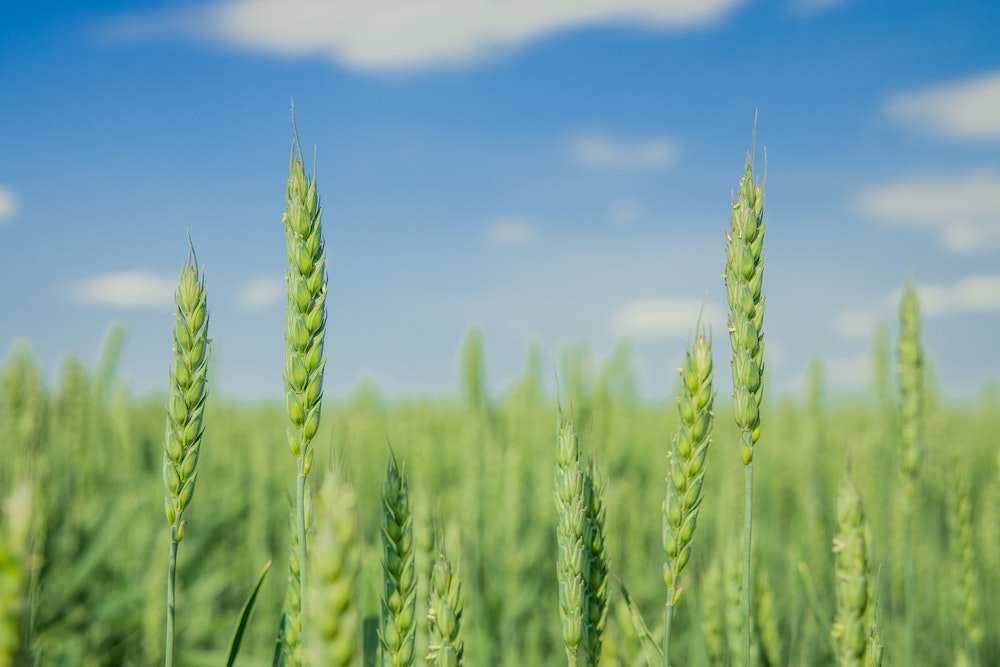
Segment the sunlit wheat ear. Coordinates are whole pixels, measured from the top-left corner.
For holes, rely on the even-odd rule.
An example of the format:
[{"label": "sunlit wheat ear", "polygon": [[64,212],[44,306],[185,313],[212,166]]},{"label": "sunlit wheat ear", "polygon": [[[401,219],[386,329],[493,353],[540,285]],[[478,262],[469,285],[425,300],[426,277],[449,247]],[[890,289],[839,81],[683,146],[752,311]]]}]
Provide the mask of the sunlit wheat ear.
[{"label": "sunlit wheat ear", "polygon": [[305,653],[306,663],[312,667],[346,667],[354,663],[358,653],[362,611],[359,606],[358,589],[361,554],[355,493],[352,487],[332,470],[327,476],[315,506],[316,527],[309,551],[310,577],[304,607],[308,632]]},{"label": "sunlit wheat ear", "polygon": [[675,605],[680,598],[679,576],[689,560],[691,545],[696,529],[713,423],[712,409],[714,400],[713,379],[714,375],[711,342],[703,335],[699,335],[693,349],[688,349],[685,366],[680,371],[682,382],[681,393],[677,400],[679,416],[678,428],[667,481],[667,496],[664,504],[663,537],[667,560],[664,566],[664,576],[670,602]]},{"label": "sunlit wheat ear", "polygon": [[762,294],[764,259],[762,249],[767,224],[763,212],[763,190],[754,180],[752,170],[752,155],[748,155],[744,176],[740,183],[738,197],[732,205],[731,226],[727,236],[727,254],[725,281],[730,309],[728,324],[732,353],[733,398],[736,422],[744,437],[740,445],[742,460],[745,465],[752,462],[753,448],[760,436],[760,407],[763,391],[763,374],[764,370],[762,329],[766,299]]},{"label": "sunlit wheat ear", "polygon": [[166,517],[171,530],[171,537],[168,567],[165,666],[171,667],[173,659],[176,562],[178,546],[185,534],[187,523],[182,517],[193,495],[202,440],[204,411],[207,394],[207,371],[209,352],[208,325],[209,320],[204,277],[199,271],[193,247],[180,274],[180,283],[176,295],[173,360],[171,369],[163,463],[163,476],[167,493],[165,500]]},{"label": "sunlit wheat ear", "polygon": [[865,655],[868,629],[865,622],[869,615],[868,549],[865,522],[860,499],[850,479],[845,476],[838,495],[836,511],[838,532],[832,544],[836,562],[836,615],[832,631],[837,649],[838,664],[842,667],[860,667]]},{"label": "sunlit wheat ear", "polygon": [[914,493],[910,487],[915,479],[921,453],[924,410],[924,362],[921,341],[921,325],[918,300],[915,288],[908,281],[903,288],[899,314],[900,326],[898,349],[898,373],[900,392],[900,469],[909,494]]},{"label": "sunlit wheat ear", "polygon": [[587,570],[588,556],[586,546],[587,508],[584,472],[581,467],[578,439],[569,421],[560,417],[560,428],[557,438],[557,470],[555,480],[555,499],[558,512],[557,535],[558,550],[557,561],[557,575],[559,590],[559,607],[562,626],[562,634],[569,667],[578,666],[580,645],[584,640],[585,624],[587,617]]},{"label": "sunlit wheat ear", "polygon": [[306,177],[301,157],[292,156],[287,191],[287,207],[283,219],[285,227],[288,252],[285,374],[286,406],[292,426],[289,432],[289,442],[293,455],[302,462],[305,474],[309,473],[312,462],[311,442],[319,427],[323,377],[325,364],[324,350],[327,288],[325,269],[325,247],[321,226],[321,212],[315,179]]},{"label": "sunlit wheat ear", "polygon": [[741,586],[743,629],[742,665],[750,667],[752,643],[751,584],[753,468],[753,451],[760,437],[760,409],[763,392],[763,377],[764,369],[762,329],[765,305],[762,289],[764,261],[763,244],[767,224],[764,216],[762,187],[755,182],[752,169],[754,153],[752,149],[747,157],[744,175],[740,183],[738,196],[732,204],[730,229],[726,237],[726,263],[724,275],[730,309],[728,324],[732,353],[733,404],[736,423],[741,433],[739,447],[744,469],[744,530],[742,582]]},{"label": "sunlit wheat ear", "polygon": [[194,491],[203,432],[203,419],[207,390],[207,371],[209,351],[208,326],[209,321],[204,276],[199,274],[196,258],[192,249],[180,275],[180,283],[176,296],[173,361],[170,371],[170,384],[163,466],[163,474],[167,492],[165,501],[167,521],[171,528],[172,537],[177,543],[183,539],[186,527],[183,514],[191,499]]},{"label": "sunlit wheat ear", "polygon": [[[295,511],[295,546],[290,556],[298,561],[298,588],[300,596],[307,583],[308,550],[305,515],[307,479],[313,464],[312,441],[319,429],[325,363],[324,348],[326,317],[326,299],[325,246],[321,226],[321,210],[315,179],[306,177],[300,151],[292,150],[286,194],[286,209],[282,220],[285,226],[288,258],[284,380],[287,413],[291,424],[287,431],[287,438],[297,466]],[[298,608],[286,609],[286,626],[301,622],[301,596]]]},{"label": "sunlit wheat ear", "polygon": [[442,667],[459,667],[463,664],[464,644],[462,629],[463,601],[460,579],[443,550],[438,553],[432,568],[430,586],[430,600],[428,610],[428,624],[429,634],[427,659],[430,664]]},{"label": "sunlit wheat ear", "polygon": [[685,366],[681,369],[681,393],[677,400],[679,416],[678,429],[671,454],[667,479],[667,492],[663,507],[662,539],[667,558],[662,570],[667,589],[663,642],[664,650],[664,663],[668,665],[671,627],[674,607],[682,596],[679,577],[690,557],[691,544],[696,530],[713,422],[712,406],[714,401],[713,378],[714,374],[711,341],[703,335],[698,335],[693,348],[687,350]]},{"label": "sunlit wheat ear", "polygon": [[413,538],[413,516],[410,506],[406,473],[400,470],[393,456],[389,462],[382,500],[383,579],[382,618],[380,635],[384,663],[396,667],[409,667],[415,663],[416,598],[415,549]]}]

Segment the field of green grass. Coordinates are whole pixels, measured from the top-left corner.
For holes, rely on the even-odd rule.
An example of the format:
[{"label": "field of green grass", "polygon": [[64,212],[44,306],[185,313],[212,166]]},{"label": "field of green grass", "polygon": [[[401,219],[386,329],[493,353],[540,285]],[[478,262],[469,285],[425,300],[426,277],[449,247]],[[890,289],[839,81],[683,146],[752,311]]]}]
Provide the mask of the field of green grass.
[{"label": "field of green grass", "polygon": [[[343,664],[381,664],[393,600],[382,561],[401,560],[397,597],[415,599],[415,616],[391,621],[412,637],[415,663],[458,664],[443,659],[444,604],[461,624],[457,656],[470,666],[566,665],[565,609],[560,610],[560,517],[554,491],[560,414],[573,424],[582,461],[594,457],[605,515],[603,537],[609,571],[601,665],[664,665],[664,504],[669,457],[678,428],[678,407],[637,397],[628,346],[623,345],[598,368],[584,346],[565,350],[559,370],[560,398],[545,393],[541,351],[529,350],[522,379],[497,396],[486,392],[483,335],[473,330],[465,341],[454,397],[385,400],[373,384],[360,385],[348,400],[323,402],[319,430],[311,434],[309,402],[298,422],[287,404],[237,404],[208,392],[196,457],[197,491],[183,500],[183,542],[165,518],[165,419],[192,412],[164,394],[137,398],[115,375],[124,332],[111,329],[97,366],[67,361],[51,387],[25,347],[12,350],[2,370],[0,421],[0,665],[150,665],[164,661],[165,607],[170,543],[177,542],[174,662],[179,665],[224,665],[242,607],[266,563],[273,561],[245,632],[236,665],[296,664],[300,656],[289,648],[289,619],[305,607],[301,660],[307,664],[342,664],[311,651],[340,628],[349,629]],[[938,392],[932,378],[919,377],[917,414],[910,409],[906,370],[899,374],[898,345],[882,330],[871,341],[875,386],[850,398],[828,396],[817,364],[801,397],[764,397],[760,409],[761,439],[753,448],[754,482],[750,656],[744,656],[743,621],[744,461],[731,396],[718,395],[690,556],[675,582],[681,591],[670,626],[670,665],[864,665],[845,653],[850,638],[868,643],[874,625],[884,648],[884,666],[990,666],[1000,659],[1000,417],[1000,389],[985,386],[974,401],[954,401]],[[317,367],[306,344],[302,369],[289,361],[286,392],[307,397]],[[716,331],[713,354],[716,374],[730,371],[729,337]],[[307,540],[315,582],[297,578],[307,559],[289,546]],[[306,271],[299,280],[314,293],[302,317],[324,299]],[[437,551],[446,551],[451,566],[430,583]],[[850,636],[851,595],[862,597],[855,638]],[[388,557],[389,535],[408,527],[413,536],[390,544],[402,557]],[[330,545],[346,544],[352,559],[334,563]],[[304,229],[301,252],[322,252]],[[357,524],[335,524],[342,511],[357,511]],[[313,502],[319,489],[352,488],[349,499],[332,491]],[[344,614],[326,613],[341,592]],[[406,559],[412,557],[415,582],[407,581]],[[915,437],[907,430],[915,418],[923,425]],[[402,477],[392,491],[392,461]],[[460,599],[445,574],[461,582]],[[861,504],[844,491],[847,478]],[[181,479],[194,471],[178,463]]]}]

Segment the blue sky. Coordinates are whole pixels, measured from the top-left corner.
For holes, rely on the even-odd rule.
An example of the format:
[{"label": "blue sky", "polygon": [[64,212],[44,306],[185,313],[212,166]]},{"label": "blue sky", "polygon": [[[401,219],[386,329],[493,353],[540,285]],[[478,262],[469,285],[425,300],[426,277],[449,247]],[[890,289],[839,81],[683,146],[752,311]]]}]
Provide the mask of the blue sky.
[{"label": "blue sky", "polygon": [[305,150],[315,154],[329,256],[328,394],[344,395],[368,375],[389,395],[455,391],[459,342],[474,325],[485,330],[489,383],[499,393],[521,373],[527,344],[538,343],[551,364],[563,345],[589,341],[600,362],[619,340],[632,340],[639,386],[647,397],[668,396],[700,309],[715,333],[718,377],[729,382],[723,268],[730,197],[739,181],[757,112],[758,174],[767,155],[765,271],[768,383],[780,395],[801,390],[810,360],[823,359],[832,388],[854,392],[869,385],[871,334],[880,321],[894,329],[901,281],[908,276],[920,287],[926,351],[946,391],[958,398],[1000,378],[996,333],[1000,328],[1000,3],[905,0],[381,0],[175,2],[3,3],[0,12],[0,360],[25,339],[53,379],[68,356],[94,363],[111,322],[128,327],[121,374],[138,393],[166,387],[173,293],[190,234],[207,277],[217,391],[250,400],[281,395],[285,237],[280,223],[291,140],[290,100]]}]

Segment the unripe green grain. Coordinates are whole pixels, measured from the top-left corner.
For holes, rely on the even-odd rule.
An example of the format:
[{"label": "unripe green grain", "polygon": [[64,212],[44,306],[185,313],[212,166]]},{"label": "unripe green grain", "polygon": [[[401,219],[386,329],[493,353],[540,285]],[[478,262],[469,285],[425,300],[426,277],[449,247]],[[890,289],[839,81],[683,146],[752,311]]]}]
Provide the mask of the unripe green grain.
[{"label": "unripe green grain", "polygon": [[924,412],[924,364],[920,333],[921,326],[917,293],[913,285],[908,282],[903,285],[899,314],[900,326],[898,346],[898,375],[900,398],[900,408],[899,469],[902,483],[899,498],[902,505],[902,526],[905,534],[902,545],[905,552],[904,578],[905,640],[903,651],[904,662],[912,663],[915,657],[916,617],[916,566],[914,562],[916,529],[915,522],[915,505],[917,501],[917,474],[922,445]]},{"label": "unripe green grain", "polygon": [[714,391],[712,383],[714,374],[711,340],[699,333],[693,347],[687,350],[685,366],[681,369],[681,393],[677,400],[679,417],[678,430],[670,457],[670,471],[667,477],[667,492],[663,507],[662,540],[667,559],[662,570],[667,590],[663,642],[665,667],[669,664],[669,648],[673,609],[681,597],[679,577],[690,557],[691,545],[695,531],[701,502],[706,462],[713,422]]},{"label": "unripe green grain", "polygon": [[898,346],[898,374],[900,393],[900,469],[906,483],[908,494],[914,493],[910,486],[914,481],[921,453],[924,412],[924,363],[921,342],[919,305],[915,288],[908,281],[904,286],[900,306],[900,330]]},{"label": "unripe green grain", "polygon": [[762,326],[766,299],[761,295],[764,263],[762,248],[767,224],[763,212],[763,188],[754,182],[752,170],[752,155],[748,155],[744,176],[741,181],[737,198],[732,204],[731,225],[727,238],[727,256],[725,280],[730,308],[728,323],[732,352],[733,398],[737,425],[745,435],[741,444],[741,454],[744,465],[752,464],[753,448],[759,438],[759,413],[763,390],[762,378],[764,369]]},{"label": "unripe green grain", "polygon": [[197,466],[202,442],[204,409],[207,396],[207,370],[209,353],[208,316],[204,275],[199,273],[193,246],[182,269],[176,299],[173,362],[171,369],[163,463],[163,477],[167,492],[165,499],[165,513],[171,532],[167,589],[167,616],[165,666],[170,667],[173,663],[175,586],[177,548],[185,535],[187,523],[182,516],[193,495],[197,476]]},{"label": "unripe green grain", "polygon": [[[290,424],[286,437],[297,465],[295,523],[297,545],[289,556],[298,560],[298,590],[306,590],[308,553],[305,512],[307,480],[313,463],[312,441],[319,429],[325,361],[324,352],[327,290],[325,266],[326,258],[321,222],[322,213],[315,179],[306,175],[300,151],[293,150],[289,167],[289,177],[286,189],[286,208],[282,221],[285,227],[288,263],[285,350],[285,402]],[[301,599],[300,595],[298,607],[286,608],[286,627],[301,631]],[[286,595],[286,603],[295,601]]]},{"label": "unripe green grain", "polygon": [[868,629],[865,624],[869,614],[868,549],[865,522],[860,499],[850,479],[845,476],[838,495],[836,509],[838,533],[833,542],[833,550],[836,560],[836,579],[835,586],[837,609],[832,631],[837,651],[837,659],[839,667],[861,667],[866,650]]},{"label": "unripe green grain", "polygon": [[314,667],[345,667],[356,662],[362,613],[358,603],[358,582],[361,554],[355,494],[353,488],[333,472],[329,472],[316,504],[316,530],[309,553],[311,577],[305,603],[307,627],[310,634],[304,651],[308,664]]},{"label": "unripe green grain", "polygon": [[581,467],[578,439],[569,421],[561,417],[557,443],[557,470],[555,480],[555,496],[558,513],[557,534],[558,551],[557,560],[557,576],[559,588],[559,604],[563,638],[569,667],[577,667],[580,646],[585,632],[585,620],[588,616],[586,606],[586,589],[587,573],[585,567],[588,560],[585,554],[586,546],[586,521],[587,505],[584,473]]},{"label": "unripe green grain", "polygon": [[384,662],[392,667],[411,667],[415,661],[416,597],[415,550],[413,539],[413,515],[410,507],[406,474],[398,468],[394,456],[389,462],[382,500],[383,513],[382,517],[383,571],[382,625],[380,635]]},{"label": "unripe green grain", "polygon": [[431,573],[430,586],[430,599],[428,611],[428,621],[429,637],[427,658],[430,664],[442,667],[459,667],[463,664],[464,644],[462,633],[463,600],[460,579],[442,549],[436,557]]},{"label": "unripe green grain", "polygon": [[973,537],[972,498],[968,475],[960,462],[954,459],[951,463],[951,482],[949,486],[949,523],[952,576],[955,595],[955,615],[959,620],[961,635],[960,640],[969,653],[974,655],[976,651],[975,647],[982,641],[984,632],[980,624],[980,590],[976,565],[975,543]]},{"label": "unripe green grain", "polygon": [[763,242],[767,225],[763,208],[763,189],[753,178],[753,150],[747,156],[744,176],[740,183],[737,197],[732,205],[730,230],[727,234],[727,258],[724,276],[730,309],[728,324],[732,353],[733,404],[736,424],[741,432],[739,447],[744,469],[744,485],[745,491],[742,596],[743,635],[742,664],[749,667],[751,659],[751,579],[750,575],[753,481],[753,450],[761,435],[760,409],[763,393],[764,360],[762,331],[765,303],[762,291],[764,261]]}]

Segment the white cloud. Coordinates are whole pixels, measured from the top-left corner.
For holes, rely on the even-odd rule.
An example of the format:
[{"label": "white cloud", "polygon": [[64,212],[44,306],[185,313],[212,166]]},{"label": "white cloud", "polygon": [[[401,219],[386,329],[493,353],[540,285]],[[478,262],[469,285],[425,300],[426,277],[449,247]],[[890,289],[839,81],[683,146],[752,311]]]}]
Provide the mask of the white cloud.
[{"label": "white cloud", "polygon": [[177,284],[176,279],[167,279],[145,271],[133,271],[102,274],[82,281],[71,288],[70,293],[72,301],[80,305],[105,306],[124,308],[160,308],[170,306],[173,302]]},{"label": "white cloud", "polygon": [[6,224],[12,220],[18,209],[18,202],[13,192],[7,187],[0,185],[0,225]]},{"label": "white cloud", "polygon": [[619,198],[611,203],[608,209],[608,216],[613,225],[622,226],[630,224],[638,218],[639,212],[639,206],[635,200],[628,198]]},{"label": "white cloud", "polygon": [[703,324],[710,325],[725,322],[725,310],[714,304],[697,299],[675,298],[643,299],[634,301],[615,312],[610,319],[610,327],[615,336],[641,340],[689,336],[693,334],[700,317]]},{"label": "white cloud", "polygon": [[600,24],[623,24],[674,30],[707,26],[718,22],[747,0],[231,0],[206,6],[195,6],[163,13],[128,16],[111,22],[105,29],[111,38],[135,40],[165,35],[186,35],[240,49],[293,57],[326,56],[355,69],[398,70],[472,62],[561,31]]},{"label": "white cloud", "polygon": [[909,180],[872,188],[857,196],[857,204],[866,214],[890,224],[924,228],[937,232],[946,248],[956,252],[968,253],[1000,248],[1000,175],[990,172],[980,172],[963,176],[931,177]]},{"label": "white cloud", "polygon": [[286,285],[282,277],[266,276],[247,282],[239,291],[237,297],[238,303],[244,310],[253,311],[262,310],[279,302],[286,296]]},{"label": "white cloud", "polygon": [[672,164],[676,159],[678,151],[674,144],[664,138],[657,137],[634,142],[626,142],[594,134],[577,136],[569,143],[569,153],[574,163],[587,167],[610,168],[660,168]]},{"label": "white cloud", "polygon": [[971,140],[1000,139],[1000,70],[960,81],[896,95],[889,100],[886,106],[887,113],[895,119],[909,123],[938,135],[956,139]]},{"label": "white cloud", "polygon": [[[951,285],[926,284],[917,286],[918,299],[922,314],[927,317],[941,317],[963,313],[1000,311],[1000,275],[983,274],[967,277]],[[899,292],[894,294],[898,302]]]},{"label": "white cloud", "polygon": [[[920,314],[926,318],[934,318],[973,313],[1000,312],[1000,274],[980,274],[965,277],[951,284],[920,284],[916,285]],[[898,288],[874,299],[869,307],[856,307],[841,312],[834,319],[833,328],[840,337],[854,339],[869,339],[877,322],[897,317],[902,290]]]},{"label": "white cloud", "polygon": [[513,246],[530,244],[538,237],[538,231],[535,225],[525,220],[517,218],[500,218],[489,223],[486,228],[486,238],[491,244],[501,246]]}]

